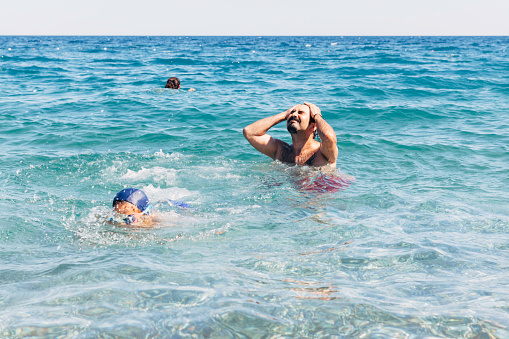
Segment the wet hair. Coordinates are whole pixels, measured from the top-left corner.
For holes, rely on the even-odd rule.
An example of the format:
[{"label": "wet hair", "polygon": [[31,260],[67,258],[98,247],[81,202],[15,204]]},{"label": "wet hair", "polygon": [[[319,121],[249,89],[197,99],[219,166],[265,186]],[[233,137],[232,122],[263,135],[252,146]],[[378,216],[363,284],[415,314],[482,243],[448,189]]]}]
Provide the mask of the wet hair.
[{"label": "wet hair", "polygon": [[178,78],[174,77],[170,77],[167,81],[165,88],[178,89],[180,88],[180,82]]},{"label": "wet hair", "polygon": [[[321,142],[321,141],[318,134],[317,130],[315,129],[313,132],[313,138],[316,140]],[[316,120],[315,119],[311,117],[311,112],[310,114],[310,124],[312,123],[316,123]]]}]

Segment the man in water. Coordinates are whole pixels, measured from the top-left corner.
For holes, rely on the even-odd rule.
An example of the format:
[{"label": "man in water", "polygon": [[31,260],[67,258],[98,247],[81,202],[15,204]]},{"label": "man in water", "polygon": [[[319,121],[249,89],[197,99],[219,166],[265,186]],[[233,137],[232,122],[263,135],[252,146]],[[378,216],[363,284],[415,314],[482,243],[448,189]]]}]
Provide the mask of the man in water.
[{"label": "man in water", "polygon": [[[275,160],[291,164],[305,165],[318,167],[327,165],[335,169],[338,154],[337,141],[336,135],[333,129],[323,118],[320,110],[315,104],[305,103],[294,106],[286,111],[270,117],[264,118],[244,128],[243,132],[245,137],[254,148]],[[287,128],[292,138],[292,145],[278,139],[272,137],[265,133],[272,127],[286,119],[287,124]],[[322,141],[320,143],[314,139],[315,130]]]}]

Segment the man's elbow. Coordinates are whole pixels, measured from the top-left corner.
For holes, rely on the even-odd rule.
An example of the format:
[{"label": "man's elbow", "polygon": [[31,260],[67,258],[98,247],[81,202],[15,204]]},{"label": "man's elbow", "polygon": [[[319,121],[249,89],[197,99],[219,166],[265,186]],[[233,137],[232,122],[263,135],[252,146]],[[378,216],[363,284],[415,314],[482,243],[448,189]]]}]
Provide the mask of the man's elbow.
[{"label": "man's elbow", "polygon": [[249,141],[253,140],[256,136],[255,132],[253,130],[250,126],[248,126],[243,129],[243,134],[245,138]]},{"label": "man's elbow", "polygon": [[249,140],[250,135],[251,135],[249,130],[249,126],[245,127],[243,130],[243,134],[245,138]]}]

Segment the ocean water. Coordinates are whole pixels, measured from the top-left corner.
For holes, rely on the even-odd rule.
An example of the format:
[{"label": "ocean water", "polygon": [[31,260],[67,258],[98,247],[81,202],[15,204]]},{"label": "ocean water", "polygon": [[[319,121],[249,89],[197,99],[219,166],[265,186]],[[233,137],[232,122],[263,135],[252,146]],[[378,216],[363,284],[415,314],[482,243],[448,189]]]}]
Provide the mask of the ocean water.
[{"label": "ocean water", "polygon": [[[8,338],[34,337],[51,338],[281,337],[394,338],[509,338],[509,37],[14,37],[2,36],[0,46],[0,336]],[[257,153],[242,136],[242,128],[260,118],[276,114],[304,100],[317,104],[338,136],[338,169],[332,177],[310,168],[284,165]],[[115,192],[127,187],[143,188],[162,217],[155,228],[130,228],[106,224]],[[182,90],[163,89],[167,77],[180,77]],[[283,123],[270,130],[272,136],[291,141]],[[166,198],[187,202],[192,208],[171,207]],[[339,184],[330,178],[353,176]]]}]

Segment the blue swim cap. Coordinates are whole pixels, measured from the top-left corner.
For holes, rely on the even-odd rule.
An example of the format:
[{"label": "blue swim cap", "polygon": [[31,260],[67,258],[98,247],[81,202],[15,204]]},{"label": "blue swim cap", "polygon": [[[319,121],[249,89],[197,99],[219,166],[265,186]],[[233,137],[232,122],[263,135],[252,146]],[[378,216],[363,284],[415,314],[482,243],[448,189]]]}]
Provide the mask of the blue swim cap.
[{"label": "blue swim cap", "polygon": [[148,198],[144,192],[140,190],[133,188],[124,189],[117,193],[113,200],[113,207],[116,201],[126,201],[136,206],[143,212],[148,208],[150,204]]}]

